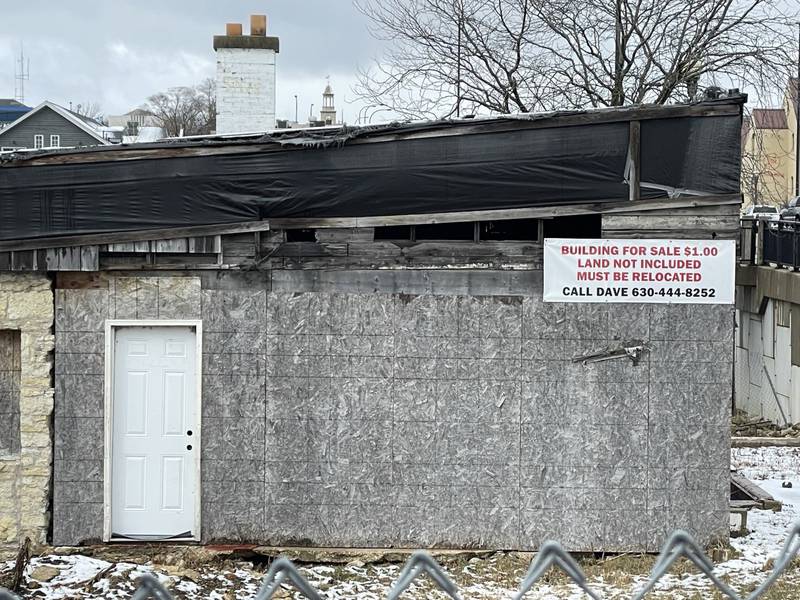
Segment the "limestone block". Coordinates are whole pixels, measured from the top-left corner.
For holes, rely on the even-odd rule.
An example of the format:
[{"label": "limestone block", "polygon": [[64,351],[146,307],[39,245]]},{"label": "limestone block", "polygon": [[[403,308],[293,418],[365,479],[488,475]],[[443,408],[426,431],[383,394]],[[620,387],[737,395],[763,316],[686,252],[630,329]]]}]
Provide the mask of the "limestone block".
[{"label": "limestone block", "polygon": [[39,403],[52,403],[53,391],[50,385],[50,377],[33,377],[29,376],[29,369],[25,369],[21,382],[21,387],[20,392],[21,402],[26,406],[33,406]]},{"label": "limestone block", "polygon": [[49,327],[52,321],[53,311],[53,295],[48,289],[46,292],[35,291],[31,292],[17,292],[9,300],[7,311],[7,319],[21,323],[25,323],[32,327],[42,328]]},{"label": "limestone block", "polygon": [[36,543],[44,543],[48,526],[47,509],[49,499],[47,495],[50,478],[50,458],[52,442],[50,435],[50,416],[52,412],[52,393],[50,382],[52,365],[49,353],[54,347],[54,338],[50,332],[53,325],[53,297],[49,278],[32,274],[0,274],[0,328],[12,328],[21,330],[20,371],[17,376],[19,405],[11,417],[15,422],[11,427],[20,434],[11,451],[15,456],[0,461],[0,539],[12,544],[28,534]]},{"label": "limestone block", "polygon": [[20,415],[20,419],[19,424],[21,433],[47,433],[49,436],[50,422],[50,414],[36,414],[29,411],[23,411]]},{"label": "limestone block", "polygon": [[[35,462],[22,466],[22,473],[25,478],[38,478],[38,482],[39,484],[43,483],[43,478],[49,479],[51,472],[51,466],[49,462],[42,460],[37,463]],[[23,464],[25,459],[23,458]],[[45,480],[44,483],[48,483]]]},{"label": "limestone block", "polygon": [[16,520],[7,514],[0,513],[0,542],[7,544],[17,543],[18,529]]},{"label": "limestone block", "polygon": [[49,456],[49,450],[52,446],[52,439],[49,431],[40,431],[21,431],[21,443],[22,451],[25,452],[29,450],[40,454],[44,451]]}]

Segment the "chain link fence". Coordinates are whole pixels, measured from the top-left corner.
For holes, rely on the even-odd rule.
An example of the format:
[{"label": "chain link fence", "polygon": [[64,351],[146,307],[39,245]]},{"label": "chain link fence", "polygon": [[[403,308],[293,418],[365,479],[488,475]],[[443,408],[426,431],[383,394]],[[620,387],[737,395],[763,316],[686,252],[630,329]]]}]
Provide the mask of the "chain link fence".
[{"label": "chain link fence", "polygon": [[[748,596],[741,596],[714,573],[714,564],[689,533],[680,530],[676,531],[669,537],[657,559],[647,580],[632,596],[632,600],[642,600],[668,572],[676,561],[683,558],[694,564],[723,596],[732,600],[755,600],[762,597],[789,567],[794,559],[800,552],[800,521],[790,529],[782,550],[775,559],[772,571],[762,583]],[[547,572],[554,568],[561,570],[592,600],[601,600],[601,596],[588,585],[585,575],[577,561],[556,542],[549,541],[544,544],[536,554],[517,592],[512,596],[513,600],[523,600],[528,592],[534,591],[536,585]],[[411,555],[388,594],[386,600],[398,600],[417,578],[427,575],[436,587],[454,600],[461,600],[457,586],[439,565],[427,552],[419,551]],[[323,594],[312,587],[292,562],[282,557],[273,561],[254,600],[271,600],[283,586],[292,586],[303,596],[309,600],[323,600]],[[146,575],[139,579],[137,588],[130,600],[174,600],[173,595],[154,577]],[[21,600],[17,595],[0,588],[0,600]]]}]

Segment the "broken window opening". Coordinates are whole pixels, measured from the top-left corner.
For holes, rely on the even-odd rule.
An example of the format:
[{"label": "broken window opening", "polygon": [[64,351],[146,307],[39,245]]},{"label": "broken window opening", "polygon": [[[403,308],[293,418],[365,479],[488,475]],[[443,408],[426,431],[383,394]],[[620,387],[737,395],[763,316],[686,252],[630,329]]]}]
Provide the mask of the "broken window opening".
[{"label": "broken window opening", "polygon": [[480,222],[480,226],[479,237],[481,241],[539,241],[539,219],[516,219],[510,220],[484,221]]},{"label": "broken window opening", "polygon": [[579,215],[560,217],[544,220],[544,238],[565,238],[598,239],[602,238],[602,215],[598,214],[591,214],[589,215]]},{"label": "broken window opening", "polygon": [[413,230],[415,226],[406,225],[404,226],[395,226],[375,227],[374,232],[374,240],[403,241],[414,241]]},{"label": "broken window opening", "polygon": [[9,456],[18,455],[20,451],[20,391],[21,369],[21,338],[19,330],[0,330],[0,456]]},{"label": "broken window opening", "polygon": [[475,222],[454,222],[452,223],[443,223],[420,225],[415,225],[415,237],[416,241],[476,241],[475,226]]},{"label": "broken window opening", "polygon": [[469,242],[492,241],[541,241],[539,233],[540,225],[539,219],[512,219],[506,220],[441,223],[421,225],[411,225],[376,227],[374,233],[374,240],[399,241],[464,241]]},{"label": "broken window opening", "polygon": [[316,229],[310,228],[303,229],[286,229],[286,242],[316,242]]}]

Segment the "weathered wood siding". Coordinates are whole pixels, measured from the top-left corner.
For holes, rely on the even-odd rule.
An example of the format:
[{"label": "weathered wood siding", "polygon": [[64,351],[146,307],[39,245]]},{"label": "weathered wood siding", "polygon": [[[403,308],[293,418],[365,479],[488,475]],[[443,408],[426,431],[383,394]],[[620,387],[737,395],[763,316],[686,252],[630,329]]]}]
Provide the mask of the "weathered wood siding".
[{"label": "weathered wood siding", "polygon": [[678,239],[738,239],[739,231],[739,205],[731,204],[718,206],[702,206],[641,212],[633,211],[626,213],[604,214],[602,218],[603,238],[622,238],[637,239],[652,238],[663,239],[667,238]]}]

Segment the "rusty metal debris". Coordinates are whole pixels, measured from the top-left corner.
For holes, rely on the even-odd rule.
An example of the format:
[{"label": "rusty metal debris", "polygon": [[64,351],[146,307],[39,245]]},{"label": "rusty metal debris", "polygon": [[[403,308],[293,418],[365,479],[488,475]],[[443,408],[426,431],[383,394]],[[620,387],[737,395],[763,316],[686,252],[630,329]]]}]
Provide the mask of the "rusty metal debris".
[{"label": "rusty metal debris", "polygon": [[573,357],[572,362],[577,363],[588,364],[623,358],[629,358],[634,365],[638,365],[643,356],[651,351],[652,347],[648,341],[632,340],[631,341],[623,342],[615,346],[609,346],[599,351],[579,356]]}]

